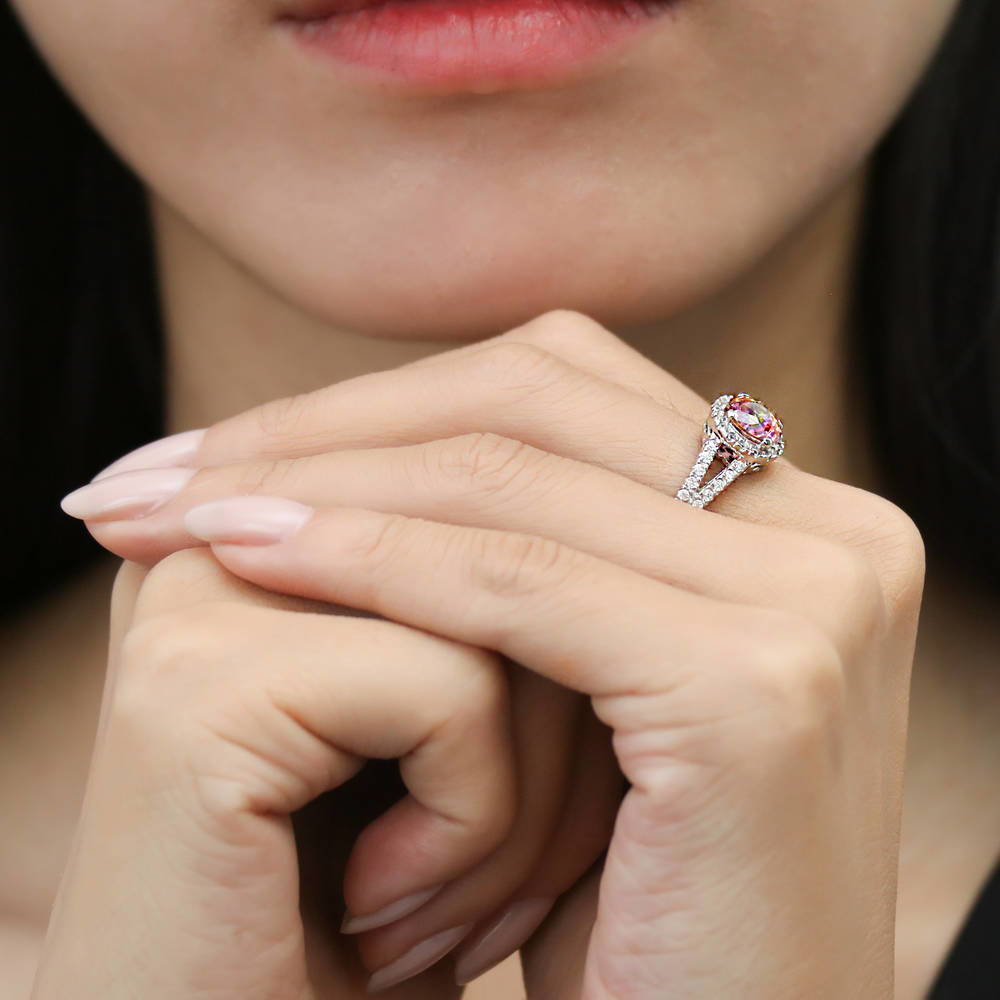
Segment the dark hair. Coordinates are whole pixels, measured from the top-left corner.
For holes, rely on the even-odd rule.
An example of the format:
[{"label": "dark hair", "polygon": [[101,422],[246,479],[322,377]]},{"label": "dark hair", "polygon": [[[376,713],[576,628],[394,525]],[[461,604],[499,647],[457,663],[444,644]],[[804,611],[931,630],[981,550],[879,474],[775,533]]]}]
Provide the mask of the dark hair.
[{"label": "dark hair", "polygon": [[[8,556],[1,572],[4,610],[11,613],[50,590],[103,552],[79,523],[62,514],[57,500],[120,454],[163,433],[163,336],[145,186],[99,136],[54,78],[8,6],[0,12],[0,65],[7,76],[0,165],[0,433],[9,486],[5,493]],[[964,0],[913,92],[872,153],[853,284],[851,327],[867,386],[866,405],[893,499],[914,517],[931,552],[940,552],[967,572],[995,585],[1000,575],[1000,535],[991,519],[1000,499],[1000,190],[1000,7],[991,0]]]}]

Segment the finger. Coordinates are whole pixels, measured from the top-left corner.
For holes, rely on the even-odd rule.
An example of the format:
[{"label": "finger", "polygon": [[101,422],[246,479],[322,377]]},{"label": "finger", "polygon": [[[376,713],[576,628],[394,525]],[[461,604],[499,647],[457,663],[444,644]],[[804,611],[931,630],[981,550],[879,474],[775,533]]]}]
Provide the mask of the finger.
[{"label": "finger", "polygon": [[[587,315],[570,309],[555,309],[542,314],[499,335],[412,361],[391,370],[362,375],[305,393],[273,400],[203,429],[180,432],[133,450],[98,473],[92,481],[127,470],[178,465],[201,467],[258,458],[278,458],[314,454],[334,448],[389,444],[421,439],[408,436],[417,428],[412,415],[423,411],[403,409],[404,421],[384,421],[392,436],[380,437],[362,427],[341,426],[355,392],[392,398],[392,376],[431,366],[461,364],[483,351],[491,351],[496,358],[516,357],[519,347],[541,349],[581,371],[651,399],[700,422],[707,401]],[[437,403],[433,393],[423,392],[423,403]],[[442,436],[461,431],[446,430]]]},{"label": "finger", "polygon": [[577,751],[569,793],[558,823],[531,874],[497,912],[480,922],[456,951],[456,981],[465,984],[482,975],[522,947],[546,918],[561,896],[578,883],[607,849],[626,784],[613,752],[610,732],[589,709],[583,715],[575,745]]},{"label": "finger", "polygon": [[[114,702],[121,665],[121,651],[122,639],[132,625],[140,592],[150,568],[139,563],[125,560],[117,568],[113,582],[109,607],[108,652],[107,666],[94,742],[95,748],[102,744],[106,731],[109,713]],[[194,570],[174,600],[175,608],[225,595],[263,606],[279,606],[309,610],[327,607],[324,603],[297,597],[275,595],[234,575],[206,554],[191,550],[188,557],[184,557],[189,567]]]},{"label": "finger", "polygon": [[[694,594],[539,536],[460,526],[355,508],[324,507],[318,510],[281,498],[270,498],[269,518],[260,518],[260,502],[253,503],[253,522],[246,515],[246,497],[214,503],[209,517],[197,520],[189,514],[188,527],[210,542],[217,558],[236,574],[270,589],[364,607],[387,617],[501,653],[560,684],[595,698],[595,707],[609,699],[619,705],[636,701],[637,694],[671,683],[672,670],[690,670],[695,662],[723,660],[719,647],[729,648],[729,639],[720,634],[719,622],[749,636],[760,632],[763,624],[780,623],[795,640],[818,631],[787,612],[772,612]],[[629,614],[607,614],[608,594]],[[828,638],[816,636],[818,642],[833,651]]]},{"label": "finger", "polygon": [[[278,399],[227,419],[209,428],[192,466],[201,467],[297,458],[331,451],[418,443],[475,431],[491,431],[570,458],[592,462],[656,488],[666,489],[673,483],[664,459],[676,451],[675,467],[687,466],[692,440],[697,441],[701,421],[688,418],[649,399],[582,370],[545,351],[528,345],[504,343],[433,365],[378,372],[332,385],[292,400]],[[70,495],[67,512],[98,521],[104,513],[82,513],[81,496]],[[125,506],[119,499],[107,515],[131,517],[142,501]],[[114,477],[102,477],[87,496],[97,498]]]},{"label": "finger", "polygon": [[[122,637],[132,621],[135,603],[139,589],[148,569],[140,563],[125,560],[119,566],[113,582],[109,611],[108,661],[96,733],[95,743],[99,744],[103,736],[110,702],[113,696],[120,660],[119,652]],[[240,579],[233,576],[234,581]]]},{"label": "finger", "polygon": [[[385,969],[416,945],[437,934],[462,925],[473,925],[514,891],[535,867],[557,824],[565,825],[561,815],[572,771],[579,776],[579,747],[574,737],[583,706],[575,694],[519,667],[510,675],[510,728],[519,790],[517,812],[500,846],[438,891],[423,889],[354,919],[354,933],[365,927],[385,927],[365,933],[360,948],[368,968]],[[172,556],[166,573],[158,574],[142,594],[141,619],[215,603],[237,601],[244,605],[293,611],[323,611],[331,606],[324,602],[269,592],[230,573],[206,548],[185,550]],[[402,804],[366,829],[349,854],[344,876],[344,894],[351,904],[371,898],[374,873],[381,873],[399,844],[408,845],[413,833],[407,826],[407,806]],[[588,780],[599,790],[606,781],[596,769]],[[422,673],[421,657],[414,657],[410,667],[417,677]],[[578,830],[577,840],[592,840],[594,835]],[[606,807],[612,816],[618,804],[609,800]],[[377,657],[377,671],[383,670],[384,659]],[[420,857],[411,859],[414,869],[421,865]],[[283,669],[288,669],[289,657],[282,657]]]},{"label": "finger", "polygon": [[573,886],[604,852],[609,844],[619,805],[628,786],[614,753],[611,730],[599,720],[588,705],[584,712],[577,741],[573,775],[560,819],[534,869],[518,893],[519,897],[557,897]]},{"label": "finger", "polygon": [[[290,458],[327,452],[485,432],[520,441],[539,450],[594,464],[673,497],[698,452],[707,404],[699,400],[696,417],[690,390],[664,372],[670,406],[593,375],[532,344],[504,341],[440,361],[359,377],[289,400],[277,400],[210,427],[196,461],[202,465],[225,461],[239,468],[237,455],[266,460],[248,463],[240,476],[245,490],[253,490],[257,481],[273,484],[288,470]],[[914,578],[910,557],[919,535],[899,507],[871,493],[806,473],[783,456],[748,483],[737,483],[716,497],[710,510],[744,521],[786,528],[836,541],[862,551],[880,567],[889,601],[895,605],[909,598]],[[97,541],[126,558],[146,558],[118,545],[120,530],[99,528],[100,518],[131,516],[142,503],[159,503],[170,490],[181,487],[174,469],[167,484],[138,471],[93,484],[63,500],[66,511],[85,518]],[[610,334],[605,331],[601,349],[611,352]],[[682,397],[689,416],[675,408]],[[554,328],[538,320],[538,330]],[[184,544],[175,537],[168,544]]]},{"label": "finger", "polygon": [[[577,739],[582,706],[575,695],[537,675],[518,669],[511,682],[511,725],[519,778],[518,814],[501,845],[467,873],[458,877],[409,915],[390,903],[389,911],[404,914],[382,930],[367,933],[361,944],[365,963],[372,969],[384,968],[424,940],[450,928],[475,923],[523,886],[556,896],[573,882],[607,845],[618,797],[603,792],[621,781],[605,730],[603,754],[595,744],[593,724]],[[231,574],[206,549],[185,551],[172,557],[168,572],[143,593],[142,617],[228,600],[256,606],[306,610],[327,607],[321,602],[271,593]],[[349,857],[344,884],[348,899],[365,898],[371,873],[384,866],[385,840],[393,831],[375,827],[360,839]],[[378,926],[389,915],[372,912],[360,921],[355,928]],[[551,850],[553,830],[557,827],[570,842]],[[565,805],[571,772],[573,790],[569,806]],[[409,908],[423,896],[419,893],[404,902]],[[555,855],[539,869],[543,852]],[[573,813],[572,827],[567,827],[566,807]]]},{"label": "finger", "polygon": [[[316,507],[331,504],[379,510],[432,520],[539,535],[670,584],[724,600],[797,611],[846,643],[861,632],[856,623],[884,600],[880,582],[872,561],[845,545],[813,534],[724,517],[709,517],[668,495],[594,465],[540,451],[513,439],[475,434],[418,445],[339,451],[271,464],[216,467],[198,471],[179,495],[145,518],[107,523],[98,529],[101,542],[119,553],[151,563],[173,549],[200,543],[186,530],[185,515],[193,506],[235,494],[282,492],[284,496]],[[739,554],[741,565],[753,567],[752,578],[733,570],[734,552]]]},{"label": "finger", "polygon": [[604,879],[604,861],[596,865],[564,896],[539,930],[527,941],[520,954],[527,1000],[577,1000],[584,995],[585,964]]},{"label": "finger", "polygon": [[[864,552],[880,569],[888,602],[895,611],[919,604],[922,587],[923,542],[914,521],[899,506],[875,493],[807,472],[785,454],[780,461],[769,464],[766,476],[755,477],[749,490],[746,483],[720,494],[712,503],[712,510],[743,520],[793,529],[849,545]],[[669,371],[661,367],[591,317],[571,309],[555,309],[496,336],[413,361],[402,367],[417,369],[499,348],[517,352],[519,345],[550,354],[594,376],[625,388],[701,425],[708,413],[708,401]],[[699,449],[693,438],[682,470],[673,465],[673,454],[664,456],[669,472],[678,476],[663,480],[677,487],[692,465]]]},{"label": "finger", "polygon": [[[367,967],[385,971],[383,978],[392,978],[391,963],[424,941],[457,926],[471,926],[513,894],[535,868],[563,811],[577,750],[575,736],[585,703],[578,695],[514,664],[509,673],[512,737],[518,776],[518,813],[502,843],[488,857],[448,885],[414,913],[365,934],[358,944]],[[371,841],[352,855],[347,878],[364,877],[364,868],[379,864],[377,841]],[[369,926],[369,921],[362,921],[361,928]]]},{"label": "finger", "polygon": [[[266,607],[281,607],[293,610],[330,610],[329,604],[304,598],[273,594],[233,574],[220,565],[214,558],[206,558],[205,554],[192,551],[187,559],[188,566],[194,569],[185,587],[174,598],[174,609],[225,596]],[[108,650],[107,667],[95,737],[95,745],[101,742],[105,730],[109,708],[114,699],[121,660],[120,654],[122,639],[132,624],[143,583],[149,571],[149,566],[124,559],[118,567],[113,581],[109,606]]]},{"label": "finger", "polygon": [[[153,745],[198,746],[207,731],[219,737],[222,745],[242,750],[227,761],[214,761],[217,770],[254,786],[229,804],[285,816],[354,775],[366,758],[397,759],[409,795],[364,830],[356,846],[361,859],[345,892],[350,910],[363,915],[451,881],[492,853],[508,833],[515,812],[516,772],[510,744],[510,723],[505,676],[496,655],[390,621],[282,610],[233,600],[227,570],[213,571],[210,551],[179,552],[158,563],[145,578],[128,638],[129,671],[123,669],[119,702],[153,726],[148,736]],[[202,597],[192,605],[186,580]],[[204,599],[208,592],[229,593],[229,598]],[[159,715],[142,710],[162,702]],[[156,755],[169,767],[170,753]]]}]

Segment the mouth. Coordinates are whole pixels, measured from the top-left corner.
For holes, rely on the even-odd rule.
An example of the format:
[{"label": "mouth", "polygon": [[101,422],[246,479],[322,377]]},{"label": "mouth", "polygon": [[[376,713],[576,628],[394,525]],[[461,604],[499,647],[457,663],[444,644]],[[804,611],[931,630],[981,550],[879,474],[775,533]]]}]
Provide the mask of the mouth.
[{"label": "mouth", "polygon": [[502,90],[534,88],[563,84],[620,64],[626,47],[680,5],[683,0],[294,0],[277,24],[309,53],[326,61],[352,80],[375,85],[379,90],[421,94],[467,92],[486,94]]}]

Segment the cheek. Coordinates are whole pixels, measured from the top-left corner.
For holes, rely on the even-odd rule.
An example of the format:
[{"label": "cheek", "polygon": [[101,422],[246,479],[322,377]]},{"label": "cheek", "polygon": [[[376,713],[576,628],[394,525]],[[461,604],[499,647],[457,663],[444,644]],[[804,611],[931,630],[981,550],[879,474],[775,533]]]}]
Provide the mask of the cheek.
[{"label": "cheek", "polygon": [[179,145],[187,156],[218,124],[225,105],[232,97],[225,89],[233,79],[233,62],[252,25],[264,23],[260,5],[233,0],[161,0],[139,3],[129,0],[14,0],[13,6],[47,63],[88,117],[122,155],[145,173],[170,160],[170,150]]},{"label": "cheek", "polygon": [[728,101],[715,104],[727,129],[736,134],[765,136],[775,166],[782,166],[776,148],[783,147],[791,171],[800,159],[809,162],[813,149],[836,164],[838,149],[842,158],[852,162],[869,150],[906,99],[936,48],[956,7],[956,0],[797,0],[762,0],[728,5],[724,11],[709,2],[705,7],[705,40],[712,39],[718,77],[728,80]]},{"label": "cheek", "polygon": [[482,337],[558,305],[573,306],[610,323],[643,322],[702,297],[745,268],[844,183],[859,166],[912,88],[953,12],[954,0],[685,0],[676,18],[628,50],[614,73],[559,90],[408,101],[363,94],[293,51],[269,23],[277,6],[238,0],[86,0],[20,0],[21,14],[56,72],[97,126],[154,191],[175,233],[198,234],[284,298],[327,321],[390,337]]}]

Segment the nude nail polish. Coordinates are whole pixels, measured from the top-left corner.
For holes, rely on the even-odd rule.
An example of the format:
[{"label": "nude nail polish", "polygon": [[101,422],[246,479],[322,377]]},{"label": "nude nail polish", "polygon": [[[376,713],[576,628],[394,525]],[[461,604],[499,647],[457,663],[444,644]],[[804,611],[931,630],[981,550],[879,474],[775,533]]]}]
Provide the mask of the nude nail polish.
[{"label": "nude nail polish", "polygon": [[60,502],[61,509],[71,516],[84,519],[107,520],[132,519],[148,515],[176,495],[196,472],[195,468],[169,467],[131,471],[107,477],[99,482],[87,484],[67,494]]},{"label": "nude nail polish", "polygon": [[341,927],[341,933],[354,934],[384,926],[416,911],[440,891],[443,885],[437,885],[402,898],[370,914],[357,916],[347,913]]},{"label": "nude nail polish", "polygon": [[367,988],[367,993],[376,993],[414,977],[429,968],[446,955],[462,940],[472,925],[467,924],[440,932],[418,943],[392,963],[378,970],[371,976]]},{"label": "nude nail polish", "polygon": [[541,924],[548,914],[556,901],[554,897],[530,898],[515,902],[480,932],[470,939],[456,958],[455,979],[457,984],[465,985],[487,972],[521,947]]},{"label": "nude nail polish", "polygon": [[260,545],[278,542],[298,531],[315,512],[315,508],[287,498],[249,494],[229,497],[207,502],[190,508],[183,517],[184,528],[195,537],[211,542]]},{"label": "nude nail polish", "polygon": [[185,465],[197,452],[208,428],[200,428],[176,433],[153,441],[132,450],[110,464],[95,475],[89,482],[95,482],[108,476],[139,469]]}]

